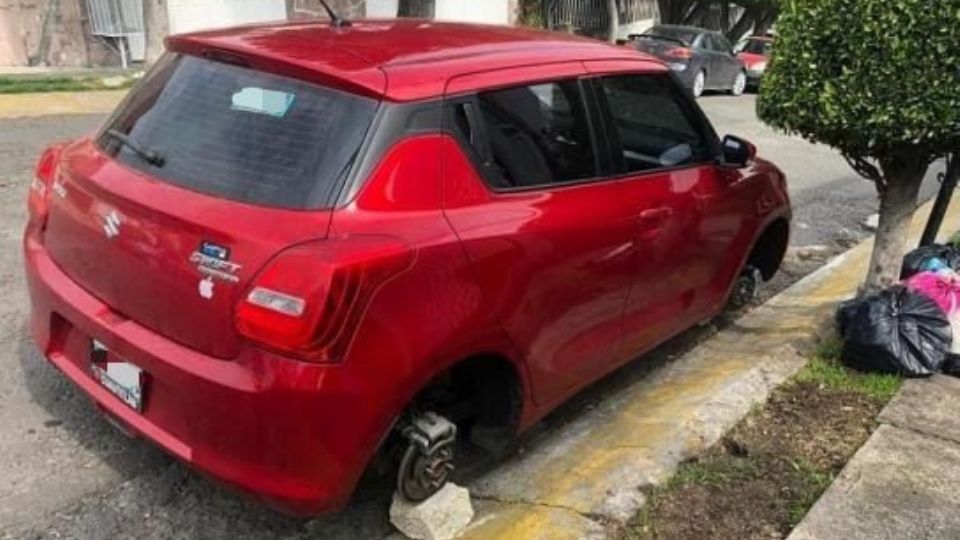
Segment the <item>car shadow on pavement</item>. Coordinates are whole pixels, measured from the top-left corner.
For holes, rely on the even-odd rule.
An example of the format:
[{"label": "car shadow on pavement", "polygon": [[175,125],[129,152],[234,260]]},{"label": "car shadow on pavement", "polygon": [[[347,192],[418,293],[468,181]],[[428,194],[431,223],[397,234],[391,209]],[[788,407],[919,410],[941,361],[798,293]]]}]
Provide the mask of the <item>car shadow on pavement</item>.
[{"label": "car shadow on pavement", "polygon": [[[59,429],[121,474],[124,481],[79,501],[72,508],[61,509],[31,532],[42,536],[52,534],[82,538],[203,538],[207,540],[264,538],[344,540],[359,538],[383,538],[392,532],[387,516],[391,495],[391,478],[375,476],[365,478],[347,509],[338,514],[312,520],[292,518],[281,515],[257,502],[208,480],[146,441],[128,438],[106,421],[87,397],[40,355],[24,330],[18,353],[25,375],[25,383],[34,401],[60,422]],[[511,447],[515,453],[535,447],[549,434],[572,422],[604,401],[619,394],[713,335],[728,322],[721,319],[718,323],[692,328],[585,389],[530,430]],[[493,457],[469,450],[462,457],[455,481],[467,486],[495,468],[509,456]]]},{"label": "car shadow on pavement", "polygon": [[144,466],[155,466],[166,458],[159,450],[141,441],[129,438],[105,421],[92,402],[49,362],[45,360],[30,337],[25,323],[17,341],[17,354],[24,376],[23,382],[33,401],[53,417],[46,425],[64,430],[70,437],[85,449],[104,458],[104,462],[114,469],[124,478],[131,478],[143,470]]},{"label": "car shadow on pavement", "polygon": [[[207,540],[257,538],[322,538],[330,540],[383,537],[392,532],[386,515],[391,489],[376,479],[366,481],[358,490],[348,510],[329,517],[311,520],[284,516],[249,498],[210,481],[147,441],[128,437],[109,423],[94,405],[92,401],[39,353],[24,325],[17,343],[17,356],[24,374],[23,382],[32,400],[52,416],[47,426],[58,430],[119,475],[119,480],[104,483],[97,491],[31,524],[30,537],[62,536],[80,538],[203,538]],[[63,474],[103,474],[93,470],[80,468]]]}]

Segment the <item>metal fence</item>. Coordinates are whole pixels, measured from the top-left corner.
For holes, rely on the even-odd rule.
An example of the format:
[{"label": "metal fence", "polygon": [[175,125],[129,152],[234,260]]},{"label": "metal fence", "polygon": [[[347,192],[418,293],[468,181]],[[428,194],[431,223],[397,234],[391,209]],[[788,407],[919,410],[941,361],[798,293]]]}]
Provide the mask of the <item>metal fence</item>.
[{"label": "metal fence", "polygon": [[[571,29],[579,33],[590,35],[602,35],[609,26],[608,0],[545,0],[543,4],[544,20],[548,28],[564,28]],[[660,15],[657,0],[618,0],[619,22],[625,24],[648,19],[655,19]]]},{"label": "metal fence", "polygon": [[143,7],[142,0],[87,0],[92,34],[107,37],[123,37],[144,32]]}]

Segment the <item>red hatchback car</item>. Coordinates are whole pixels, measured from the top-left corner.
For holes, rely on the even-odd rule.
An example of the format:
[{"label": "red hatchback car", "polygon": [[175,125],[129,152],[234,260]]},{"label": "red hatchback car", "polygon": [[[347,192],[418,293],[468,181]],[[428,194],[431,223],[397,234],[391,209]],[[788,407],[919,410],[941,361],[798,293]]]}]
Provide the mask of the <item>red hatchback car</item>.
[{"label": "red hatchback car", "polygon": [[32,304],[31,331],[42,353],[123,429],[153,441],[191,466],[291,513],[314,514],[342,508],[375,455],[392,461],[401,494],[416,501],[429,495],[447,481],[457,443],[495,450],[586,385],[680,332],[717,315],[731,298],[742,305],[759,279],[775,274],[787,245],[790,211],[784,175],[738,138],[719,139],[705,116],[662,63],[639,53],[569,36],[521,29],[412,21],[359,21],[344,27],[313,23],[254,26],[171,37],[164,56],[96,134],[46,150],[31,188],[24,250]]}]

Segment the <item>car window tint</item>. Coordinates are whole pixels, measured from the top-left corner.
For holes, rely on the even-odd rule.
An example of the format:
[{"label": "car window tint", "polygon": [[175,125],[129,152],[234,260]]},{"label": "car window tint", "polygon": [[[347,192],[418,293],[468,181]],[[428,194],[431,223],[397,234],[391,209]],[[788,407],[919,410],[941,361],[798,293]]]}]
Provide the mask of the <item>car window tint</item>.
[{"label": "car window tint", "polygon": [[585,108],[578,81],[563,81],[516,87],[480,93],[476,101],[478,108],[477,121],[482,123],[481,127],[486,144],[481,147],[467,125],[468,115],[459,112],[455,114],[457,128],[467,135],[476,153],[485,157],[483,166],[495,187],[518,188],[557,184],[589,178],[596,175],[597,165]]},{"label": "car window tint", "polygon": [[666,26],[657,26],[647,31],[643,34],[643,37],[652,37],[650,38],[662,37],[679,40],[688,45],[693,45],[699,35],[695,32],[682,28]]},{"label": "car window tint", "polygon": [[748,53],[762,55],[766,56],[770,54],[772,47],[772,42],[765,40],[755,39],[751,39],[746,41],[745,45],[742,47],[742,51]]},{"label": "car window tint", "polygon": [[710,34],[706,36],[709,49],[714,52],[722,52],[722,47],[719,40],[717,36]]},{"label": "car window tint", "polygon": [[[138,88],[110,122],[98,142],[114,158],[157,179],[203,193],[252,204],[299,209],[327,208],[332,205],[338,183],[349,170],[376,111],[377,101],[328,88],[251,69],[190,56],[168,55]],[[150,149],[163,157],[163,164],[148,163],[128,145],[119,145],[116,137],[108,135],[108,129],[121,134],[140,147]]]},{"label": "car window tint", "polygon": [[714,37],[716,47],[717,47],[719,52],[727,53],[731,52],[732,48],[729,42],[723,35],[718,35]]},{"label": "car window tint", "polygon": [[617,140],[613,142],[621,151],[625,172],[636,172],[702,162],[709,154],[709,149],[698,118],[683,99],[675,85],[664,75],[627,75],[601,78],[600,83],[613,121]]}]

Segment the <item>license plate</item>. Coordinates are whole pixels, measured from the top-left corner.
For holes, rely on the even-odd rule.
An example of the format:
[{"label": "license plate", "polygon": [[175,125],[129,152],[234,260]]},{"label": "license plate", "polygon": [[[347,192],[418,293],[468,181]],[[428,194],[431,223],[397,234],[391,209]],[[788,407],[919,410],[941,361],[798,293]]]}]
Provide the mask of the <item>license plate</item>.
[{"label": "license plate", "polygon": [[109,350],[100,342],[93,340],[91,347],[91,371],[94,377],[109,391],[129,406],[138,412],[142,411],[143,395],[143,370],[133,364],[113,357],[109,354]]}]

